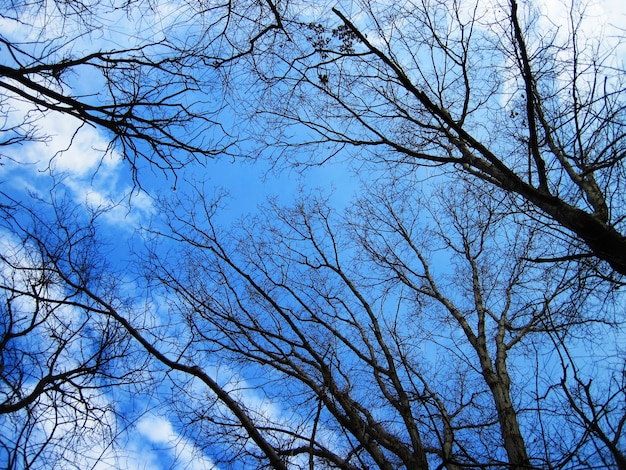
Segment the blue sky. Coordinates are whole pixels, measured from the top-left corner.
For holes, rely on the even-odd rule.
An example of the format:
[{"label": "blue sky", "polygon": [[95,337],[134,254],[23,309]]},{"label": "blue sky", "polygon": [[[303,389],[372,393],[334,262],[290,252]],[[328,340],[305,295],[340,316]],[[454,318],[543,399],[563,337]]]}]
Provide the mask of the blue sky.
[{"label": "blue sky", "polygon": [[[101,219],[104,238],[110,240],[113,261],[123,261],[129,257],[134,243],[140,241],[136,231],[159,215],[151,196],[185,192],[187,183],[203,184],[209,194],[224,189],[229,193],[226,209],[217,219],[226,226],[252,214],[270,195],[288,203],[301,186],[332,192],[335,207],[346,206],[362,184],[346,162],[337,161],[299,173],[295,169],[275,171],[264,161],[234,161],[229,157],[210,160],[202,165],[194,163],[180,171],[175,190],[172,177],[146,167],[140,170],[139,178],[145,192],[134,187],[127,163],[114,151],[103,156],[102,150],[108,146],[108,136],[101,130],[88,126],[81,127],[79,121],[66,116],[49,113],[38,122],[42,133],[53,137],[47,142],[35,142],[3,149],[5,156],[0,171],[2,190],[17,198],[29,199],[29,193],[39,194],[45,198],[53,184],[52,174],[74,204],[86,207],[108,207]],[[202,457],[189,441],[150,397],[135,397],[137,410],[150,410],[136,422],[135,429],[126,434],[124,448],[118,451],[118,462],[110,461],[106,450],[93,448],[94,456],[104,452],[104,456],[94,469],[117,467],[120,461],[129,469],[157,470],[163,468],[197,469],[214,468],[209,455]],[[95,50],[111,41],[126,43],[121,38],[141,38],[134,32],[155,33],[150,25],[154,23],[145,11],[133,15],[99,19],[107,25],[100,35],[82,38],[74,47],[78,50]],[[194,31],[184,26],[187,17],[176,2],[159,2],[160,25],[181,21],[181,31]],[[24,27],[6,19],[0,21],[0,30],[4,36],[18,38],[35,37],[37,31],[25,31]],[[282,414],[279,404],[263,404],[260,395],[249,389],[245,401],[264,407],[275,416]],[[594,4],[592,8],[597,18],[612,18],[610,9],[622,4],[619,0]],[[18,119],[30,110],[29,105],[16,100],[11,103],[13,110],[8,119]],[[88,77],[75,77],[86,91],[93,84]],[[46,24],[46,34],[55,34],[55,24]],[[3,242],[9,245],[13,242],[8,234],[0,233]],[[554,8],[553,2],[546,2],[546,8]],[[115,25],[112,33],[108,33],[109,25]],[[237,374],[226,369],[221,374]]]},{"label": "blue sky", "polygon": [[[53,185],[57,194],[64,193],[73,203],[87,207],[108,207],[101,217],[101,235],[107,243],[106,248],[110,261],[127,262],[131,250],[141,250],[141,246],[132,246],[142,239],[135,234],[139,227],[148,225],[153,217],[159,218],[150,195],[169,195],[173,193],[172,178],[167,179],[159,172],[153,175],[147,169],[138,176],[143,184],[149,182],[144,191],[134,188],[126,163],[115,154],[103,157],[93,148],[104,148],[107,142],[104,134],[90,127],[81,128],[68,150],[56,155],[50,166],[48,156],[67,146],[67,140],[79,123],[65,116],[51,116],[40,122],[43,130],[55,136],[51,142],[27,144],[11,150],[11,158],[0,169],[3,190],[26,202],[30,201],[31,193],[46,200]],[[180,172],[177,192],[185,192],[186,179],[203,184],[207,193],[227,191],[228,197],[218,219],[225,226],[245,218],[270,196],[276,196],[285,201],[303,184],[335,192],[337,202],[346,204],[356,187],[355,180],[344,166],[330,165],[312,170],[303,177],[296,173],[275,174],[262,164],[240,163],[226,159],[209,161],[204,165],[193,165]],[[189,441],[176,430],[167,415],[161,415],[161,408],[157,406],[139,419],[134,430],[127,433],[123,450],[118,449],[114,457],[102,449],[93,448],[93,456],[105,452],[94,469],[119,468],[154,470],[170,468],[191,469],[213,469],[210,456],[202,457]],[[155,406],[154,400],[147,396],[143,399],[135,396],[135,411],[143,414],[145,410]],[[247,402],[258,400],[254,392],[249,391]],[[0,234],[6,244],[11,244],[10,234]],[[55,175],[55,184],[51,175]]]},{"label": "blue sky", "polygon": [[[359,184],[344,164],[336,163],[311,169],[303,175],[295,171],[273,171],[265,161],[235,161],[229,157],[208,160],[202,164],[194,163],[179,171],[175,189],[173,176],[147,166],[141,168],[138,177],[143,189],[137,188],[132,180],[128,165],[116,151],[104,153],[110,140],[106,132],[91,126],[82,126],[76,118],[50,112],[37,121],[40,134],[52,137],[44,142],[32,142],[3,149],[4,155],[0,173],[1,189],[11,196],[28,204],[33,196],[47,201],[53,191],[56,197],[63,195],[87,213],[89,208],[106,208],[100,218],[101,235],[107,243],[106,251],[110,262],[126,263],[133,251],[141,251],[141,239],[136,231],[158,217],[152,197],[184,193],[190,183],[204,186],[208,194],[227,191],[228,197],[218,220],[226,226],[249,216],[269,197],[276,197],[285,202],[303,185],[333,192],[335,201],[340,205],[347,204]],[[114,450],[95,445],[85,454],[90,459],[98,459],[93,469],[124,468],[141,470],[178,469],[216,469],[209,455],[203,456],[175,425],[166,411],[154,398],[153,392],[135,396],[132,407],[116,405],[129,410],[128,418],[135,418],[134,426],[123,431],[120,441],[122,447]],[[96,35],[79,38],[71,47],[75,50],[93,50],[109,47],[111,40],[128,47],[127,39],[142,38],[134,33],[143,27],[142,34],[149,35],[152,31],[144,29],[155,22],[145,13],[135,12],[127,17],[98,18],[106,27]],[[7,19],[0,19],[0,29],[5,36],[17,41],[33,38],[42,33],[47,38],[62,34],[61,27],[42,18],[31,22],[37,26],[31,29]],[[17,122],[32,109],[31,103],[12,100],[7,122]],[[161,25],[181,18],[175,2],[160,2]],[[277,405],[263,403],[260,395],[250,388],[245,394],[245,401],[267,409],[267,413],[281,414]],[[100,82],[89,75],[72,77],[77,92],[88,93]],[[7,233],[0,233],[5,249],[20,242]],[[237,377],[237,373],[222,366],[221,375]],[[105,396],[98,399],[113,404],[119,397]],[[156,304],[154,312],[158,321],[160,307]],[[131,279],[125,289],[133,290]]]}]

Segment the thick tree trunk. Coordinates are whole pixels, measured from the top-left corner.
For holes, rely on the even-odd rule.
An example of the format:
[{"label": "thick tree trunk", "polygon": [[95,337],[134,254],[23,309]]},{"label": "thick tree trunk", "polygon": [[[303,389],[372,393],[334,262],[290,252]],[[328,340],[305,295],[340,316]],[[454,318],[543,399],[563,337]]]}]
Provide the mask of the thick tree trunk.
[{"label": "thick tree trunk", "polygon": [[498,357],[496,370],[495,370],[487,349],[484,336],[480,335],[476,340],[475,349],[479,357],[483,377],[491,391],[496,409],[504,447],[508,458],[509,468],[513,470],[527,470],[532,467],[527,453],[525,441],[522,435],[517,418],[517,414],[512,404],[510,393],[510,380],[505,362],[506,358],[504,354]]},{"label": "thick tree trunk", "polygon": [[484,350],[477,350],[480,357],[483,376],[488,385],[495,404],[503,442],[509,461],[509,468],[515,470],[527,470],[532,467],[526,451],[526,443],[522,435],[517,418],[517,414],[511,401],[511,396],[509,388],[509,380],[506,371],[504,377],[494,372],[488,353]]},{"label": "thick tree trunk", "polygon": [[[565,228],[570,230],[590,248],[590,254],[605,261],[618,273],[626,276],[626,238],[613,227],[605,222],[601,218],[569,204],[563,200],[530,185],[518,177],[514,172],[502,165],[497,166],[480,159],[469,156],[468,160],[469,165],[477,169],[476,177],[485,174],[485,179],[497,185],[504,190],[518,194],[538,208]],[[490,154],[488,150],[481,146],[482,153]]]},{"label": "thick tree trunk", "polygon": [[509,390],[507,385],[496,379],[496,383],[489,383],[495,403],[502,435],[510,466],[509,468],[515,470],[527,470],[532,467],[526,449],[526,445],[518,424],[516,412],[512,405]]},{"label": "thick tree trunk", "polygon": [[626,275],[626,238],[616,230],[593,215],[575,207],[569,205],[557,198],[551,198],[547,200],[538,200],[535,204],[562,225],[577,234],[587,245],[595,256],[605,261],[618,273]]}]

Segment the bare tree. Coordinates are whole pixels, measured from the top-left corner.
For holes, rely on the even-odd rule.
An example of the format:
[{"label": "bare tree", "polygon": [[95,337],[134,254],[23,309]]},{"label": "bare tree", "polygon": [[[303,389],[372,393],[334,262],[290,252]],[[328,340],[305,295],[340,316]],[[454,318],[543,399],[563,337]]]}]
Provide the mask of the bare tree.
[{"label": "bare tree", "polygon": [[1,292],[3,301],[0,336],[0,459],[11,469],[57,466],[81,468],[101,462],[115,466],[124,465],[116,451],[123,443],[120,439],[126,422],[138,417],[121,411],[132,395],[154,395],[164,406],[167,400],[158,392],[160,384],[166,381],[181,389],[192,380],[199,381],[232,416],[240,432],[257,445],[264,458],[275,468],[284,468],[283,460],[256,428],[247,410],[207,372],[196,366],[185,354],[185,336],[175,336],[174,323],[153,327],[145,299],[125,296],[124,276],[108,266],[102,254],[105,243],[96,235],[99,212],[86,219],[82,207],[57,198],[61,191],[56,187],[53,199],[30,208],[15,202],[4,210],[3,229],[7,237],[3,247]]},{"label": "bare tree", "polygon": [[0,106],[3,112],[0,145],[4,146],[3,156],[17,160],[14,144],[35,140],[46,141],[52,137],[41,132],[38,123],[43,116],[58,113],[76,118],[78,123],[102,129],[110,139],[109,148],[92,151],[118,151],[129,163],[135,179],[137,170],[147,164],[176,177],[176,170],[193,161],[202,163],[205,158],[228,153],[237,140],[229,134],[228,116],[223,113],[226,92],[223,83],[228,72],[222,73],[219,66],[253,50],[254,43],[279,27],[277,12],[271,1],[245,2],[235,8],[228,2],[186,4],[162,18],[157,7],[143,0],[114,2],[69,2],[58,0],[50,2],[14,2],[0,13],[0,19],[11,28],[0,36]]},{"label": "bare tree", "polygon": [[[626,274],[623,173],[624,143],[624,98],[623,67],[613,50],[624,46],[622,31],[617,30],[606,49],[602,38],[593,43],[583,26],[587,14],[577,1],[570,2],[564,18],[549,18],[533,4],[521,5],[515,0],[494,3],[420,0],[397,3],[368,1],[349,11],[339,6],[319,15],[292,19],[287,28],[289,38],[264,62],[255,57],[254,69],[261,77],[255,109],[267,124],[262,137],[264,143],[271,137],[273,159],[279,151],[297,165],[319,164],[337,154],[399,173],[433,174],[433,168],[470,175],[516,196],[520,209],[541,220],[555,238],[554,246],[538,260],[600,258],[619,274]],[[310,160],[291,149],[313,145]]]},{"label": "bare tree", "polygon": [[578,427],[584,429],[597,442],[598,454],[605,466],[626,469],[626,454],[623,445],[626,420],[625,381],[626,376],[625,371],[626,362],[619,347],[614,348],[612,342],[604,342],[602,356],[590,358],[580,354],[580,350],[586,351],[586,348],[574,348],[572,338],[566,338],[567,332],[552,331],[551,335],[562,366],[562,378],[560,386],[564,401],[569,404],[571,415],[570,419]]},{"label": "bare tree", "polygon": [[[239,121],[224,111],[232,98],[247,125],[261,123],[263,152],[291,152],[297,164],[318,164],[345,151],[384,175],[345,217],[335,214],[329,201],[306,193],[292,207],[271,203],[258,217],[226,230],[217,224],[219,204],[198,187],[161,202],[162,219],[145,231],[149,249],[142,253],[142,282],[106,265],[96,230],[99,211],[87,214],[60,198],[60,187],[32,207],[5,193],[0,206],[6,242],[0,254],[2,304],[0,330],[0,450],[11,468],[44,466],[56,460],[79,467],[84,459],[95,460],[83,428],[103,433],[108,446],[116,442],[114,393],[125,394],[149,385],[159,403],[174,410],[187,438],[219,463],[236,462],[251,468],[588,468],[624,465],[624,353],[618,347],[622,324],[620,275],[626,274],[623,172],[624,140],[623,71],[602,48],[585,45],[578,9],[569,9],[567,36],[540,23],[544,18],[512,1],[493,10],[454,1],[366,2],[358,14],[338,6],[318,15],[290,4],[255,1],[187,4],[164,22],[151,2],[124,2],[103,7],[106,15],[148,13],[160,21],[104,50],[79,43],[110,27],[100,23],[95,2],[12,2],[0,19],[28,26],[35,36],[25,39],[0,32],[0,104],[3,114],[0,142],[4,158],[16,158],[16,144],[52,138],[37,128],[45,114],[58,113],[107,131],[111,150],[120,150],[135,177],[144,163],[173,174],[185,164],[221,153],[253,152],[228,133]],[[581,347],[606,342],[612,333],[616,338],[609,369],[600,364],[607,356],[591,348],[592,361],[578,358]],[[437,192],[416,190],[417,185],[434,174],[447,183]],[[143,289],[168,310],[168,318],[151,313]],[[60,34],[51,34],[37,16],[62,18]],[[311,144],[316,151],[309,160],[299,150]]]},{"label": "bare tree", "polygon": [[61,188],[54,187],[50,200],[39,199],[32,207],[14,200],[3,206],[0,292],[2,300],[0,333],[0,459],[9,469],[63,467],[83,468],[101,463],[123,467],[124,452],[117,454],[127,427],[137,415],[123,410],[133,396],[152,395],[164,405],[168,404],[159,388],[164,382],[182,390],[192,379],[204,387],[237,424],[237,430],[254,443],[272,468],[285,468],[283,459],[258,431],[248,410],[232,396],[233,391],[222,386],[206,371],[196,366],[186,353],[185,334],[176,335],[175,322],[154,326],[148,300],[137,296],[138,284],[131,283],[132,296],[128,297],[125,275],[107,263],[105,257],[106,242],[98,236],[98,220],[104,212],[96,211],[86,215],[83,207],[63,198]]},{"label": "bare tree", "polygon": [[[76,123],[74,139],[83,126],[93,126],[104,132],[109,139],[107,148],[92,148],[92,152],[119,152],[127,162],[137,185],[140,168],[160,169],[177,179],[177,170],[190,162],[202,163],[206,157],[227,153],[236,140],[227,132],[228,118],[223,115],[226,74],[219,67],[253,51],[256,43],[272,35],[281,23],[272,1],[239,2],[236,9],[230,2],[183,4],[164,18],[154,2],[133,1],[127,2],[23,2],[18,0],[3,6],[0,17],[3,27],[0,36],[0,141],[2,159],[21,162],[24,145],[34,141],[51,142],[54,138],[42,124],[47,116]],[[54,465],[57,460],[80,468],[107,455],[93,455],[97,448],[108,454],[118,437],[117,423],[127,417],[118,413],[112,397],[143,386],[145,380],[163,376],[162,367],[180,370],[210,384],[254,441],[255,431],[231,399],[205,372],[194,372],[189,364],[178,364],[156,348],[158,338],[143,339],[136,325],[127,322],[128,300],[118,289],[121,277],[101,260],[102,240],[95,236],[95,214],[85,216],[80,208],[62,198],[62,185],[55,185],[47,203],[42,198],[33,207],[21,201],[30,199],[4,183],[0,207],[3,215],[2,278],[2,303],[0,339],[1,414],[0,460],[11,468],[33,468]],[[163,366],[151,375],[145,363],[150,356]],[[271,456],[271,447],[258,440],[266,456]],[[52,162],[56,155],[41,155],[41,160]],[[280,469],[280,458],[268,459]]]},{"label": "bare tree", "polygon": [[[574,425],[555,412],[551,397],[561,378],[545,374],[554,363],[550,350],[549,334],[572,333],[595,323],[611,328],[611,316],[598,309],[585,315],[583,302],[573,307],[568,300],[574,287],[565,262],[542,266],[527,260],[541,247],[541,232],[513,223],[507,206],[488,197],[477,198],[478,191],[454,193],[450,188],[433,206],[432,226],[429,230],[410,191],[390,192],[378,187],[369,198],[363,200],[342,229],[326,202],[307,195],[292,208],[272,207],[263,218],[245,222],[240,235],[230,237],[213,223],[216,206],[198,192],[195,198],[162,206],[169,224],[157,232],[181,245],[168,258],[156,252],[148,256],[148,271],[159,288],[167,288],[176,311],[186,319],[189,330],[185,353],[203,368],[215,368],[215,361],[251,375],[248,382],[261,390],[270,402],[280,404],[281,414],[253,411],[255,426],[290,465],[298,467],[402,468],[506,466],[512,468],[565,468],[575,455],[577,464],[595,465],[611,446],[596,449],[591,427]],[[215,418],[211,408],[205,414],[189,412],[205,408],[192,401],[181,417],[190,426],[204,421],[203,432],[189,431],[201,441],[233,442],[241,460],[260,466],[266,458],[245,447],[246,435],[235,419]],[[549,446],[560,432],[569,433],[569,444],[556,450]],[[546,423],[542,429],[531,425],[540,418]],[[515,231],[504,234],[502,227],[515,227]],[[561,396],[561,406],[573,405]]]},{"label": "bare tree", "polygon": [[63,267],[71,267],[73,276],[80,280],[81,287],[96,286],[114,295],[116,286],[100,262],[94,224],[98,214],[93,213],[93,220],[78,224],[76,208],[57,200],[53,208],[41,202],[30,207],[15,202],[2,210],[2,242],[0,291],[2,302],[0,318],[0,457],[8,469],[37,468],[60,465],[80,468],[88,462],[94,463],[108,453],[107,445],[114,441],[117,433],[115,415],[116,411],[107,395],[115,387],[126,385],[139,388],[142,382],[140,375],[142,360],[130,347],[128,335],[120,325],[94,311],[94,306],[85,300],[81,289],[72,288],[62,277]]},{"label": "bare tree", "polygon": [[[152,323],[136,298],[125,302],[118,276],[100,261],[94,220],[84,220],[57,200],[50,220],[41,209],[30,211],[31,224],[6,212],[5,226],[23,239],[3,256],[6,313],[2,339],[3,425],[11,439],[2,439],[3,449],[14,468],[60,458],[78,466],[81,458],[98,458],[80,450],[84,442],[67,430],[91,427],[107,431],[105,414],[116,409],[105,400],[114,387],[120,395],[145,383],[160,390],[154,398],[176,411],[187,437],[219,463],[236,461],[251,467],[294,468],[462,468],[466,467],[559,468],[620,464],[623,413],[619,414],[621,388],[615,374],[597,374],[593,391],[572,358],[578,345],[569,338],[595,328],[614,331],[615,321],[610,308],[598,309],[593,300],[569,302],[580,278],[571,276],[568,262],[540,264],[529,261],[542,244],[542,232],[516,221],[507,204],[473,186],[447,187],[424,207],[408,186],[375,189],[342,222],[325,200],[307,194],[291,208],[273,205],[253,223],[247,221],[238,231],[222,230],[214,223],[219,204],[206,198],[203,188],[188,200],[163,201],[164,225],[153,226],[154,249],[145,260],[149,282],[160,299],[168,299],[170,320]],[[170,383],[171,400],[158,384]],[[563,354],[555,359],[551,338]]]}]

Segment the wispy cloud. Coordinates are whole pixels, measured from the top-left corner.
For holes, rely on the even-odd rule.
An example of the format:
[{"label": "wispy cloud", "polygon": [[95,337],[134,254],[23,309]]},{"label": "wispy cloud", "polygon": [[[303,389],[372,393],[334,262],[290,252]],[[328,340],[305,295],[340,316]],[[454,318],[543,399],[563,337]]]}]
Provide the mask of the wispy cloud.
[{"label": "wispy cloud", "polygon": [[163,417],[152,414],[148,414],[141,419],[137,424],[136,428],[140,436],[152,444],[152,449],[144,455],[150,459],[150,468],[158,469],[163,468],[155,458],[158,457],[157,453],[166,453],[173,461],[173,467],[195,470],[206,470],[217,469],[213,462],[205,456],[187,439],[183,437],[175,431],[170,421]]}]

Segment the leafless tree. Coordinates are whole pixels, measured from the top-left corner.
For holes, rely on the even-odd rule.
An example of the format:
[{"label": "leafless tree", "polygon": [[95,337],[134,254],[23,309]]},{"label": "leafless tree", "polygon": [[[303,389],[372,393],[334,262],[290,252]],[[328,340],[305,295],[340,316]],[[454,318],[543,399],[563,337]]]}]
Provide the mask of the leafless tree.
[{"label": "leafless tree", "polygon": [[[574,307],[569,301],[575,278],[568,277],[568,261],[545,265],[528,261],[538,248],[541,232],[513,222],[506,204],[451,189],[433,204],[433,215],[425,215],[411,191],[392,192],[380,187],[358,205],[343,228],[325,201],[308,195],[290,209],[274,205],[262,218],[246,221],[239,235],[230,235],[214,224],[215,206],[198,192],[194,198],[162,207],[169,224],[156,232],[180,245],[169,258],[153,253],[147,258],[154,285],[168,290],[173,307],[189,324],[185,352],[199,367],[214,368],[228,364],[226,375],[245,378],[245,372],[252,374],[246,384],[260,388],[270,403],[280,404],[281,414],[253,410],[256,428],[289,464],[298,468],[394,468],[461,467],[562,468],[575,460],[577,465],[596,465],[611,447],[595,448],[594,443],[602,442],[591,426],[570,423],[554,410],[556,400],[567,409],[574,404],[563,395],[555,396],[562,377],[545,374],[554,365],[549,334],[572,333],[596,324],[608,329],[615,327],[613,316],[598,309],[586,315],[583,302]],[[205,422],[204,432],[189,431],[194,436],[237,446],[240,460],[261,466],[267,457],[246,447],[246,433],[232,416],[228,419],[194,401],[192,394],[181,418],[191,425]],[[569,443],[555,450],[550,442],[567,433]],[[546,424],[542,429],[532,425],[540,418]],[[234,393],[245,404],[244,394]],[[502,226],[516,229],[505,233]]]},{"label": "leafless tree", "polygon": [[[619,345],[623,319],[620,276],[626,273],[623,171],[624,141],[623,70],[602,47],[585,44],[580,10],[571,5],[566,36],[532,9],[523,10],[514,0],[490,9],[454,1],[364,2],[357,13],[338,6],[321,12],[267,0],[187,4],[163,22],[102,51],[79,43],[107,29],[96,12],[158,15],[152,4],[136,1],[97,7],[97,2],[12,2],[0,19],[32,27],[33,38],[22,39],[0,32],[0,106],[3,112],[0,142],[4,158],[14,158],[20,143],[51,138],[37,128],[45,114],[58,113],[107,131],[111,149],[123,153],[135,178],[143,163],[172,173],[189,162],[222,153],[256,154],[248,145],[240,145],[229,132],[241,123],[237,138],[260,123],[262,152],[291,154],[297,164],[316,165],[340,153],[359,160],[378,182],[344,216],[334,212],[329,200],[306,193],[290,207],[271,202],[258,217],[225,229],[218,224],[220,205],[202,188],[186,188],[179,197],[161,199],[161,219],[145,230],[148,250],[141,253],[142,277],[131,280],[105,262],[97,231],[98,211],[87,214],[61,198],[59,187],[34,206],[3,193],[0,349],[0,452],[12,468],[44,466],[59,461],[80,467],[83,459],[95,459],[88,439],[101,432],[107,444],[115,444],[117,420],[109,396],[150,385],[159,403],[176,411],[185,436],[219,463],[234,462],[250,468],[565,468],[624,467],[624,357]],[[60,35],[39,27],[38,16],[62,18]],[[437,175],[443,184],[435,191],[422,181]],[[148,308],[153,297],[169,317]],[[300,150],[313,147],[310,160]]]},{"label": "leafless tree", "polygon": [[592,330],[617,331],[614,311],[594,305],[596,297],[569,302],[579,280],[566,266],[569,262],[538,264],[529,260],[542,245],[542,232],[516,222],[509,206],[468,183],[462,187],[457,183],[431,195],[428,205],[420,202],[410,186],[377,187],[341,220],[324,199],[305,194],[293,207],[269,206],[263,215],[236,230],[222,230],[214,223],[219,205],[199,189],[192,198],[162,201],[166,224],[153,226],[154,249],[145,260],[150,287],[169,307],[170,321],[153,323],[136,298],[124,302],[119,277],[107,269],[97,254],[96,219],[85,220],[57,200],[51,220],[41,216],[49,211],[29,210],[31,221],[5,213],[4,225],[21,236],[3,256],[5,310],[2,341],[3,425],[11,439],[3,439],[3,450],[14,468],[65,458],[67,466],[95,456],[80,452],[86,442],[67,430],[88,427],[111,433],[105,415],[116,411],[106,398],[114,387],[120,395],[143,384],[170,384],[171,399],[161,389],[154,398],[176,411],[187,437],[218,462],[238,462],[251,467],[294,468],[463,468],[467,467],[556,468],[620,465],[623,417],[618,369],[594,375],[594,389],[574,358],[579,344],[571,338]]},{"label": "leafless tree", "polygon": [[[185,3],[164,17],[153,1],[74,2],[65,0],[28,2],[17,0],[3,6],[0,16],[0,141],[2,164],[10,160],[21,162],[24,145],[34,141],[51,142],[56,136],[45,133],[44,117],[76,121],[75,137],[84,125],[96,127],[109,137],[108,147],[91,149],[103,155],[117,151],[126,159],[136,184],[140,168],[159,169],[176,178],[178,169],[191,162],[201,163],[208,157],[228,153],[235,140],[227,131],[227,118],[223,118],[225,72],[219,67],[253,51],[256,42],[271,35],[281,24],[272,1],[241,2],[236,7],[229,2]],[[177,366],[154,346],[158,339],[143,340],[135,323],[131,326],[123,315],[128,309],[126,296],[118,290],[121,278],[101,260],[102,240],[95,236],[95,214],[86,217],[73,202],[61,200],[63,192],[56,184],[47,202],[40,198],[33,207],[22,201],[30,199],[3,182],[0,207],[2,214],[1,284],[2,300],[0,340],[0,461],[10,468],[33,468],[58,465],[84,467],[85,463],[106,457],[118,437],[116,427],[124,418],[113,404],[115,393],[125,393],[160,375],[146,368],[147,357],[174,370]],[[229,404],[230,397],[221,390],[220,401]],[[202,372],[195,374],[212,385],[210,377]],[[56,155],[41,155],[41,160],[52,162]],[[183,364],[184,371],[193,375],[190,364]],[[239,410],[240,423],[245,422],[245,414]],[[253,437],[255,428],[243,425]],[[93,455],[100,448],[104,455]]]},{"label": "leafless tree", "polygon": [[110,139],[109,148],[92,151],[118,151],[128,162],[135,178],[138,169],[148,164],[176,177],[175,171],[191,161],[202,162],[208,157],[229,153],[229,148],[238,142],[229,134],[228,117],[222,112],[225,105],[225,75],[218,66],[251,52],[255,42],[279,27],[280,18],[270,0],[245,2],[236,8],[229,2],[184,3],[163,18],[157,5],[142,0],[103,2],[69,2],[65,0],[25,2],[17,0],[0,13],[0,18],[7,26],[7,31],[0,34],[0,107],[3,119],[0,142],[3,157],[18,160],[16,144],[34,140],[47,141],[52,137],[39,129],[39,121],[45,115],[72,116],[81,124],[102,129]]},{"label": "leafless tree", "polygon": [[571,411],[570,419],[578,427],[586,430],[592,438],[597,441],[598,455],[604,466],[626,469],[626,452],[623,445],[624,439],[624,428],[626,421],[626,406],[625,367],[624,352],[619,342],[604,341],[601,355],[586,355],[590,348],[572,346],[573,341],[568,332],[551,331],[551,335],[562,367],[560,389],[562,400],[568,404]]},{"label": "leafless tree", "polygon": [[152,396],[165,406],[167,402],[159,388],[165,382],[180,390],[193,380],[205,387],[212,397],[237,423],[237,429],[253,442],[273,468],[285,468],[282,458],[257,430],[247,409],[232,396],[233,391],[219,384],[208,371],[200,369],[184,352],[186,348],[184,332],[178,337],[175,322],[154,326],[148,300],[137,296],[138,284],[131,283],[132,294],[125,294],[127,280],[124,274],[106,263],[105,243],[98,235],[98,220],[103,212],[95,211],[86,217],[83,207],[61,197],[62,191],[56,187],[50,200],[38,199],[38,203],[28,206],[15,200],[3,205],[2,230],[3,240],[1,260],[2,274],[0,288],[2,303],[0,330],[0,459],[9,469],[63,467],[83,468],[101,463],[118,467],[123,464],[124,452],[118,454],[128,421],[138,417],[121,409],[136,395]]},{"label": "leafless tree", "polygon": [[[80,467],[102,458],[117,435],[115,409],[107,395],[113,387],[125,385],[139,388],[141,384],[141,357],[131,350],[128,335],[120,325],[94,311],[94,305],[86,300],[81,289],[90,285],[114,294],[116,285],[99,263],[103,257],[96,255],[102,247],[96,244],[94,219],[78,223],[76,208],[56,200],[54,207],[44,207],[43,202],[29,207],[14,201],[2,210],[2,239],[0,295],[2,300],[0,316],[0,459],[9,469],[40,468],[47,466]],[[70,269],[81,288],[73,288],[63,278]]]},{"label": "leafless tree", "polygon": [[[576,0],[565,5],[566,17],[551,18],[534,3],[520,5],[516,0],[497,2],[461,2],[453,0],[422,0],[391,3],[372,0],[315,14],[308,12],[286,24],[288,38],[264,61],[255,57],[254,71],[262,77],[257,81],[259,94],[254,110],[265,125],[261,142],[272,140],[271,157],[281,154],[297,165],[317,165],[337,155],[398,174],[414,171],[426,178],[437,171],[467,174],[516,196],[521,210],[543,221],[545,228],[554,235],[555,242],[538,260],[601,258],[617,273],[626,274],[626,239],[624,235],[624,100],[623,65],[615,52],[624,46],[623,30],[594,42],[583,26],[587,13]],[[310,159],[303,156],[305,146],[312,145]]]}]

